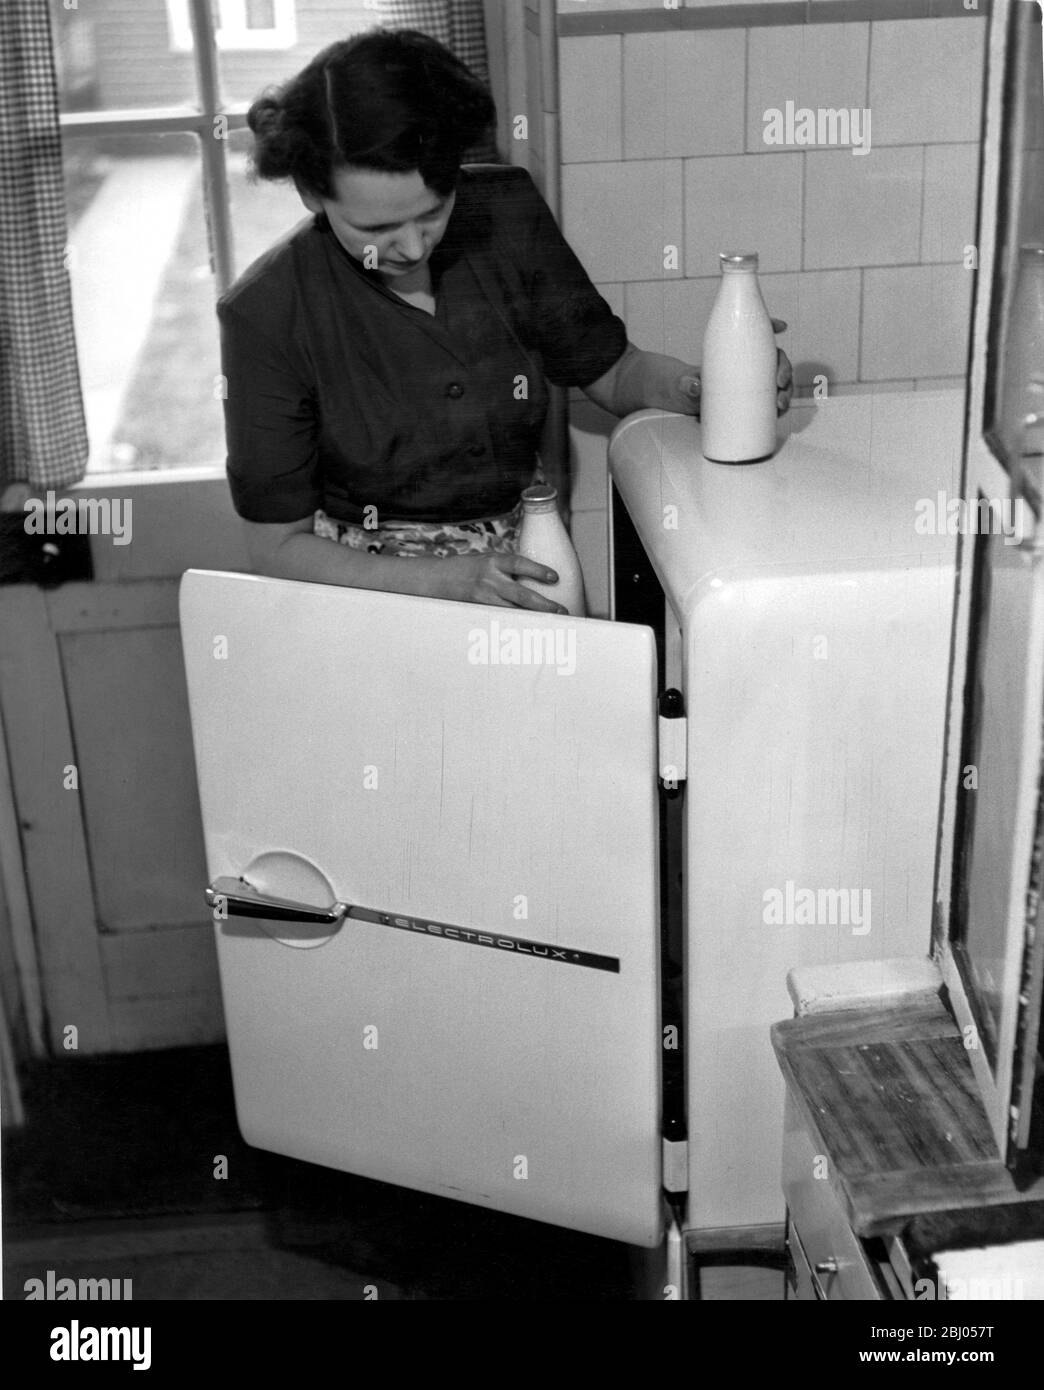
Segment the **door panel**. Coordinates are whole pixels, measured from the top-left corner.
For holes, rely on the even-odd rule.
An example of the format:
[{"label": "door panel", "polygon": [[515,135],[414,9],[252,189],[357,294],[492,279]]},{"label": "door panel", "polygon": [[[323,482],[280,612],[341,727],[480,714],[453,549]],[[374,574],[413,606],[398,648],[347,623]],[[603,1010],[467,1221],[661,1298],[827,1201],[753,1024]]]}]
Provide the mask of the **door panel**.
[{"label": "door panel", "polygon": [[240,1123],[248,1142],[299,1158],[639,1244],[661,1239],[659,1013],[653,639],[650,630],[403,596],[191,571],[182,584],[182,629],[210,880],[241,876],[262,892],[328,906],[331,899],[373,910],[368,921],[349,916],[326,938],[297,950],[292,926],[231,916],[217,922],[218,953]]},{"label": "door panel", "polygon": [[191,738],[177,629],[172,625],[63,633],[59,647],[79,773],[95,900],[101,931],[151,930],[200,918],[198,892],[192,878],[203,858],[201,827],[195,810],[196,794],[190,750]]},{"label": "door panel", "polygon": [[159,580],[127,584],[70,584],[52,592],[15,584],[0,592],[0,690],[51,1049],[62,1056],[136,1050],[217,1041],[224,1033],[210,920],[197,894],[204,863],[183,673],[177,633],[177,583]]},{"label": "door panel", "polygon": [[[44,590],[23,583],[0,586],[0,698],[13,793],[9,813],[20,831],[25,895],[33,920],[22,925],[23,985],[33,1031],[47,1032],[51,1050],[69,1057],[67,1027],[76,1026],[79,1055],[220,1041],[224,1032],[212,923],[198,893],[205,867],[177,622],[177,583],[187,566],[247,567],[242,527],[233,510],[223,467],[147,474],[92,476],[68,492],[76,500],[121,506],[127,544],[106,533],[90,535],[93,581]],[[76,767],[78,786],[66,786],[64,768]]]}]

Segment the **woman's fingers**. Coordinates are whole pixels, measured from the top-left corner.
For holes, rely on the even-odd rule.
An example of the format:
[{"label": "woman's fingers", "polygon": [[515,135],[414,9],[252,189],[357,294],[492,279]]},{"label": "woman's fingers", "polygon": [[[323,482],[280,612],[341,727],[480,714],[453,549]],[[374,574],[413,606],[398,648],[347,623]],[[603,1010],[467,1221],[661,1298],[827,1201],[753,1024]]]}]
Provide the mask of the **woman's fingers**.
[{"label": "woman's fingers", "polygon": [[558,574],[548,566],[511,552],[505,553],[484,552],[447,558],[445,562],[449,582],[441,585],[438,596],[494,606],[527,608],[542,612],[567,613],[566,609],[559,603],[538,590],[516,582],[516,578],[530,579],[545,584],[558,583]]},{"label": "woman's fingers", "polygon": [[510,586],[511,601],[514,606],[541,612],[546,612],[563,615],[568,614],[568,609],[525,585],[516,583]]},{"label": "woman's fingers", "polygon": [[678,409],[679,413],[699,415],[701,396],[701,377],[699,372],[695,367],[692,371],[680,377],[676,384],[677,401],[672,403],[673,407]]},{"label": "woman's fingers", "polygon": [[777,349],[777,376],[776,381],[778,389],[777,396],[777,411],[780,415],[789,409],[793,388],[793,375],[792,366],[787,356],[781,349]]},{"label": "woman's fingers", "polygon": [[[564,614],[569,611],[552,598],[524,584],[509,581],[502,586],[500,591],[507,604],[536,611]],[[543,583],[553,584],[558,582],[558,575],[556,571],[527,557],[515,554],[497,556],[497,567],[504,576],[513,575],[515,579],[526,578]]]},{"label": "woman's fingers", "polygon": [[540,582],[549,583],[557,583],[559,576],[555,570],[528,557],[517,554],[510,554],[499,558],[509,561],[507,565],[500,565],[506,572],[518,576],[535,579]]}]

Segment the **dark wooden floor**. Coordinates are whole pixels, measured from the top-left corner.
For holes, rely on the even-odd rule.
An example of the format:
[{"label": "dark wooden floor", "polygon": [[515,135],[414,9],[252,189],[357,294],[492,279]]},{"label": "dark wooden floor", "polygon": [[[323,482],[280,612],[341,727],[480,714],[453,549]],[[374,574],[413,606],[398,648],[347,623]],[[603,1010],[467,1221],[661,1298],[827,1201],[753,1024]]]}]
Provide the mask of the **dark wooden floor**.
[{"label": "dark wooden floor", "polygon": [[[237,1132],[226,1049],[212,1047],[38,1065],[25,1079],[27,1127],[4,1134],[3,1173],[6,1284],[16,1298],[23,1277],[42,1275],[37,1259],[62,1258],[70,1270],[109,1252],[105,1269],[87,1268],[83,1276],[120,1277],[120,1268],[134,1266],[134,1298],[191,1297],[193,1271],[202,1297],[362,1298],[375,1285],[381,1297],[440,1299],[628,1300],[634,1298],[632,1252],[622,1245],[270,1155],[246,1146]],[[227,1177],[215,1178],[217,1157],[227,1158]],[[286,1295],[272,1294],[284,1278]]]}]

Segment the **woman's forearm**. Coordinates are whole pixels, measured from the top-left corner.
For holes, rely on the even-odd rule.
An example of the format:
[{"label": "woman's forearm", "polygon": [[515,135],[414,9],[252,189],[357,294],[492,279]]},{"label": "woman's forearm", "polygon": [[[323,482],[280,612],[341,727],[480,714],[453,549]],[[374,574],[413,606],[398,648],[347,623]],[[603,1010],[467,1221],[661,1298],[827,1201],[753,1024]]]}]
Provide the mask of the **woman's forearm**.
[{"label": "woman's forearm", "polygon": [[698,370],[691,365],[671,356],[641,350],[629,343],[627,348],[608,373],[584,389],[586,394],[603,408],[620,417],[642,408],[656,408],[698,416],[700,388]]},{"label": "woman's forearm", "polygon": [[338,544],[329,539],[298,530],[271,545],[251,546],[251,557],[258,571],[272,577],[436,597],[454,597],[450,592],[452,572],[440,558],[423,556],[404,558],[393,555],[379,555]]},{"label": "woman's forearm", "polygon": [[247,523],[248,550],[256,572],[266,576],[363,589],[381,590],[425,597],[558,613],[568,611],[559,602],[523,582],[529,580],[545,585],[559,582],[554,569],[514,552],[482,552],[444,557],[423,556],[409,557],[379,555],[355,549],[311,533],[308,520],[297,523],[279,524]]}]

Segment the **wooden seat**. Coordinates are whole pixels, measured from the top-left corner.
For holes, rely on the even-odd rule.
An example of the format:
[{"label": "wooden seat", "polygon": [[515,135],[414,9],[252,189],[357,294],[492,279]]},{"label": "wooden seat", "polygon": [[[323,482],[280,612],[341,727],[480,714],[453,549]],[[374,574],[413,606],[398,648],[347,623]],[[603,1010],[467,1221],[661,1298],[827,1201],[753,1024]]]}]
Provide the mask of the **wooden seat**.
[{"label": "wooden seat", "polygon": [[1020,1190],[997,1149],[961,1033],[940,996],[927,999],[921,994],[903,1002],[807,1015],[776,1024],[772,1030],[773,1043],[792,1098],[817,1150],[826,1157],[828,1181],[856,1237],[900,1237],[917,1258],[973,1238],[986,1245],[1009,1239],[1015,1229],[1022,1240],[1044,1235],[1044,1176]]}]

